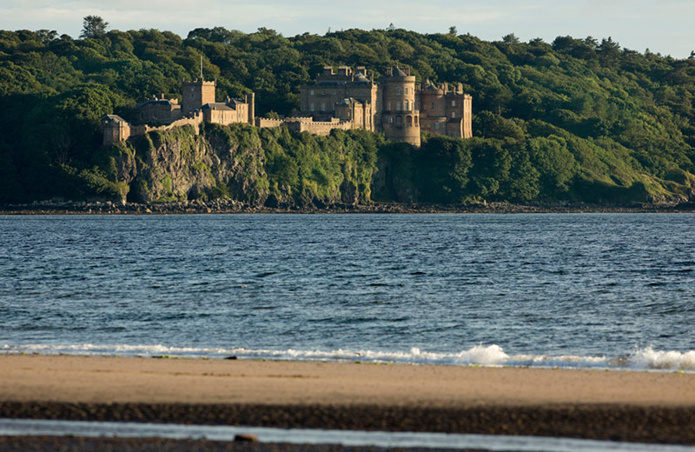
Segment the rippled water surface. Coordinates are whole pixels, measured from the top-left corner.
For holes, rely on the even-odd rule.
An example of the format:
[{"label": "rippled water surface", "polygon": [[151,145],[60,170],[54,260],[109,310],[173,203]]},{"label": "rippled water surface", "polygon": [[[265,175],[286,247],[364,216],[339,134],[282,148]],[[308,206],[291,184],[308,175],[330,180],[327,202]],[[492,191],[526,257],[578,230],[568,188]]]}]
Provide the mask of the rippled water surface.
[{"label": "rippled water surface", "polygon": [[194,355],[316,359],[353,359],[442,363],[657,368],[695,370],[695,215],[685,214],[458,215],[253,215],[0,217],[0,347],[7,352]]}]

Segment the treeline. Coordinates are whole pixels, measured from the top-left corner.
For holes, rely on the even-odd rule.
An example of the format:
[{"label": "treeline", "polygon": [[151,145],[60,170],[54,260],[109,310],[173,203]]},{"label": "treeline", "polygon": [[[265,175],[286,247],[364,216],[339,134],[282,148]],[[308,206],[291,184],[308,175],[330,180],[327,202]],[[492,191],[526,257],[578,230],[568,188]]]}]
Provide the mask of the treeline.
[{"label": "treeline", "polygon": [[[511,34],[496,42],[486,42],[465,33],[422,34],[400,29],[378,30],[350,30],[319,35],[305,34],[287,38],[268,28],[250,34],[216,28],[194,30],[184,39],[170,32],[144,30],[123,32],[115,30],[78,40],[49,31],[0,31],[0,203],[21,202],[56,197],[73,198],[99,196],[105,184],[122,184],[108,167],[107,150],[100,149],[99,117],[112,112],[132,120],[134,106],[156,93],[179,98],[181,80],[199,78],[201,56],[205,78],[218,80],[218,98],[239,97],[251,90],[256,93],[258,115],[289,114],[299,106],[299,87],[312,80],[324,65],[364,65],[378,77],[391,65],[410,66],[419,80],[461,82],[474,99],[474,139],[465,141],[426,136],[421,150],[375,137],[367,147],[363,138],[354,139],[364,155],[376,152],[377,168],[371,181],[360,182],[375,186],[367,200],[432,202],[499,201],[578,201],[608,203],[683,201],[693,197],[695,163],[695,59],[677,59],[652,53],[631,51],[608,39],[557,37],[551,44],[538,39],[523,44]],[[263,147],[267,174],[284,171],[294,175],[294,167],[302,167],[291,148],[300,148],[308,138],[292,135],[282,145],[285,154]],[[298,171],[289,184],[300,191],[310,183],[325,191],[321,179]],[[233,192],[220,187],[205,196],[234,196]],[[293,191],[298,202],[309,202]],[[283,193],[269,196],[270,203]]]}]

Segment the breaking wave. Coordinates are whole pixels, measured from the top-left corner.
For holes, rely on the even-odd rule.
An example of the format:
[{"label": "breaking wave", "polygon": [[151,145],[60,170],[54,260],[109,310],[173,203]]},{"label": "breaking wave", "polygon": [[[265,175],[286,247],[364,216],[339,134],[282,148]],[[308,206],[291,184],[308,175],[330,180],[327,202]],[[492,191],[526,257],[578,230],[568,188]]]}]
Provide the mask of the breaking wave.
[{"label": "breaking wave", "polygon": [[233,356],[239,359],[354,362],[376,363],[448,365],[511,367],[648,370],[695,372],[695,350],[684,352],[655,350],[650,347],[635,350],[622,356],[579,356],[569,355],[553,356],[526,354],[509,355],[498,345],[479,345],[457,353],[440,353],[423,351],[418,347],[406,352],[359,350],[302,350],[290,349],[284,350],[233,348],[204,348],[172,347],[161,345],[108,345],[81,344],[77,345],[3,345],[0,349],[0,353],[9,354],[29,354],[146,357],[199,358],[221,359]]}]

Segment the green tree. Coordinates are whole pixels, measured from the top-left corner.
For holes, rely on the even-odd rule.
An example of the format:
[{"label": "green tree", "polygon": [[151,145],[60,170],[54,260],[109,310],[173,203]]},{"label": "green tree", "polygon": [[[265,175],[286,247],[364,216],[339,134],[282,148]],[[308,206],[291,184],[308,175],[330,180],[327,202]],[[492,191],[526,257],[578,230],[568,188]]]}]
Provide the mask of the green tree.
[{"label": "green tree", "polygon": [[84,39],[93,38],[98,38],[104,36],[107,28],[109,24],[103,20],[100,16],[90,15],[83,18],[83,26],[80,38]]},{"label": "green tree", "polygon": [[513,33],[511,33],[506,35],[502,38],[504,43],[509,44],[519,44],[520,42],[519,38]]}]

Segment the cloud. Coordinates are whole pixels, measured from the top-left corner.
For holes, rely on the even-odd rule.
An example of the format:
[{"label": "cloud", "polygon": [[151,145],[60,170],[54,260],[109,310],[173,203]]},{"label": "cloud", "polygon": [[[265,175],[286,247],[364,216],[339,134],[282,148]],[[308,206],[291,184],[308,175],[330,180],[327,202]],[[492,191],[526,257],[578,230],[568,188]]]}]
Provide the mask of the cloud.
[{"label": "cloud", "polygon": [[288,36],[309,32],[322,34],[329,28],[336,30],[353,28],[384,29],[392,23],[397,27],[427,33],[448,31],[450,26],[456,26],[461,33],[468,32],[484,39],[495,39],[512,32],[523,40],[539,37],[551,42],[558,35],[611,37],[626,47],[642,51],[646,48],[680,57],[688,56],[695,38],[695,28],[690,24],[695,16],[695,3],[690,0],[579,0],[529,0],[522,2],[510,0],[433,0],[426,2],[419,0],[354,0],[350,2],[330,2],[315,0],[202,0],[121,0],[117,3],[92,0],[2,0],[0,7],[0,29],[51,29],[77,37],[81,31],[83,17],[92,14],[100,15],[115,29],[123,30],[149,28],[172,31],[185,37],[189,31],[199,27],[222,27],[250,32],[260,27],[272,28]]}]

